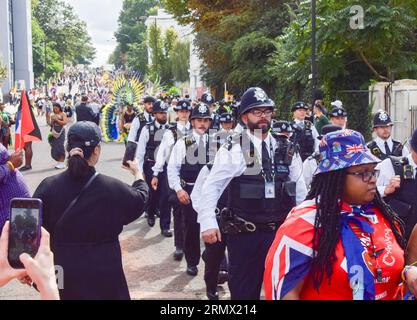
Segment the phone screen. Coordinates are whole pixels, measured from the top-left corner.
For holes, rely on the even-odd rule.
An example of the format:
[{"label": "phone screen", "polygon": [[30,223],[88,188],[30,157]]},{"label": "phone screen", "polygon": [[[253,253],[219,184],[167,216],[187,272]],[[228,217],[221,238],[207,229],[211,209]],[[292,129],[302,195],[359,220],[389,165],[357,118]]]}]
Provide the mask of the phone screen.
[{"label": "phone screen", "polygon": [[129,164],[126,162],[129,161],[133,161],[135,157],[136,154],[137,144],[136,142],[128,141],[127,146],[126,144],[126,149],[123,160],[123,165],[127,167],[129,167]]},{"label": "phone screen", "polygon": [[14,268],[24,268],[20,261],[19,256],[23,253],[27,253],[34,258],[39,248],[40,240],[41,212],[42,202],[38,199],[13,199],[11,203],[10,224],[9,234],[8,257],[10,265]]}]

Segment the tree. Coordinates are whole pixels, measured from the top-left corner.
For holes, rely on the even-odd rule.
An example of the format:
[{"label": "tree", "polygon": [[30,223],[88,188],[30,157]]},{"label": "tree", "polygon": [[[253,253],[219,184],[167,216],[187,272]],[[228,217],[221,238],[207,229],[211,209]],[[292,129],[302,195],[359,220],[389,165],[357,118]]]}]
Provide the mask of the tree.
[{"label": "tree", "polygon": [[111,59],[112,63],[119,67],[128,65],[128,67],[144,74],[147,72],[148,64],[148,53],[146,48],[147,30],[145,23],[146,18],[155,11],[154,7],[160,2],[156,0],[124,0],[123,7],[118,19],[119,25],[118,29],[115,34],[118,44],[115,50],[112,54]]},{"label": "tree", "polygon": [[223,0],[219,1],[191,0],[165,0],[164,5],[182,24],[192,24],[196,34],[196,45],[199,54],[205,64],[203,70],[203,78],[208,85],[216,88],[219,93],[223,91],[224,82],[228,83],[229,91],[237,95],[241,94],[250,86],[261,86],[272,95],[275,88],[275,79],[268,71],[268,60],[275,50],[274,39],[282,33],[283,28],[287,26],[289,21],[288,9],[285,1],[275,0],[265,0],[261,1],[249,0]]},{"label": "tree", "polygon": [[32,35],[35,76],[39,76],[43,73],[45,61],[45,43],[46,41],[47,77],[62,70],[66,62],[73,64],[90,64],[94,58],[95,50],[91,43],[91,39],[87,31],[87,26],[85,22],[81,21],[74,11],[73,7],[63,1],[47,0],[37,0],[32,2]]},{"label": "tree", "polygon": [[8,74],[7,73],[7,68],[5,64],[3,64],[2,58],[0,55],[0,81],[1,81],[7,78]]},{"label": "tree", "polygon": [[[342,98],[349,112],[349,127],[360,131],[370,138],[370,116],[369,97],[367,93],[361,94],[346,93],[347,90],[367,89],[372,81],[384,81],[391,80],[395,77],[415,77],[417,69],[416,30],[417,4],[413,1],[390,1],[384,2],[372,0],[361,1],[365,16],[362,29],[351,29],[351,22],[356,12],[351,13],[352,1],[346,0],[341,1],[329,0],[317,2],[317,32],[319,81],[328,99]],[[279,94],[277,98],[280,104],[287,108],[296,99],[309,99],[311,91],[309,77],[311,70],[310,54],[311,46],[311,18],[310,3],[302,2],[292,8],[293,20],[285,30],[283,35],[277,38],[275,52],[269,62],[271,71],[277,78],[277,86]]]},{"label": "tree", "polygon": [[171,67],[173,79],[175,79],[175,81],[182,82],[189,80],[189,71],[188,71],[190,63],[190,44],[188,41],[182,42],[184,41],[176,41],[172,50],[169,63]]}]

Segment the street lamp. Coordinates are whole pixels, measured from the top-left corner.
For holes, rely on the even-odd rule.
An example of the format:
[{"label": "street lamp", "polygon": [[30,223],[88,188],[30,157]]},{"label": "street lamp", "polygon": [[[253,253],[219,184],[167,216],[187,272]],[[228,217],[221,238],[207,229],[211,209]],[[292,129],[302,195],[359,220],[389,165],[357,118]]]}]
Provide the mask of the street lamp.
[{"label": "street lamp", "polygon": [[317,84],[317,77],[318,77],[317,73],[316,50],[316,0],[312,0],[312,37],[311,41],[312,41],[311,53],[312,75],[312,97],[313,102],[312,104],[314,108],[314,97],[316,92]]}]

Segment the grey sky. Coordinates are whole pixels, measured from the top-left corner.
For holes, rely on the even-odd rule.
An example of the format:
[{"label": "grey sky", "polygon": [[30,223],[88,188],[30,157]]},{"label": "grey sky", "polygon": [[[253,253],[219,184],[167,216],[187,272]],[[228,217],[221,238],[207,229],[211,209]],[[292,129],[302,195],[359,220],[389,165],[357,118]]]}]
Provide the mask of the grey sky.
[{"label": "grey sky", "polygon": [[120,12],[122,8],[123,0],[64,0],[68,3],[73,6],[79,17],[87,23],[88,28],[88,32],[92,39],[93,44],[97,52],[94,64],[99,66],[107,63],[108,57],[113,51],[116,45],[116,42],[114,38],[114,33],[117,29],[118,25],[117,21]]}]

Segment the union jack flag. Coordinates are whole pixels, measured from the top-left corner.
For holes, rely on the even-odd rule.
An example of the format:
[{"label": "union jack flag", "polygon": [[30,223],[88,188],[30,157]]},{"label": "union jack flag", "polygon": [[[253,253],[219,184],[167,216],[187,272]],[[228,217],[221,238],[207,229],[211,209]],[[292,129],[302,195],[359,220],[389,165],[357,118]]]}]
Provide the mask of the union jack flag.
[{"label": "union jack flag", "polygon": [[349,154],[351,153],[355,153],[355,154],[359,153],[363,153],[365,151],[365,147],[361,144],[359,145],[356,144],[352,145],[348,145],[346,146],[346,150]]},{"label": "union jack flag", "polygon": [[[316,213],[315,200],[310,200],[293,209],[285,222],[278,231],[275,239],[268,253],[265,264],[264,282],[265,296],[267,300],[280,300],[298,284],[308,274],[313,254],[312,242],[314,234],[314,225]],[[294,228],[294,220],[297,225],[296,231]],[[291,237],[286,235],[291,233]]]}]

